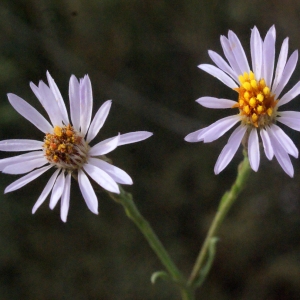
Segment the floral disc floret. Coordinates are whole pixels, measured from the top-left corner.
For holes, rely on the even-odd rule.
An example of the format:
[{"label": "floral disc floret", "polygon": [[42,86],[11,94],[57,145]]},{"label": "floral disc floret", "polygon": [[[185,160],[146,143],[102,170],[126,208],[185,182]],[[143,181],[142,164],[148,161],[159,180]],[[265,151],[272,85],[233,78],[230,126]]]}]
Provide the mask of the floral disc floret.
[{"label": "floral disc floret", "polygon": [[45,137],[43,146],[46,159],[51,163],[58,167],[71,171],[81,168],[85,164],[87,160],[87,154],[90,147],[88,145],[83,137],[70,125],[59,127],[61,126],[55,126],[52,133],[47,133]]},{"label": "floral disc floret", "polygon": [[254,73],[251,71],[248,73],[246,72],[238,77],[240,83],[240,87],[234,89],[239,93],[238,102],[232,107],[238,107],[240,110],[240,115],[243,123],[248,125],[252,125],[256,127],[263,127],[272,123],[276,116],[276,105],[279,100],[275,100],[275,95],[271,93],[270,88],[266,84],[264,79],[257,80]]}]

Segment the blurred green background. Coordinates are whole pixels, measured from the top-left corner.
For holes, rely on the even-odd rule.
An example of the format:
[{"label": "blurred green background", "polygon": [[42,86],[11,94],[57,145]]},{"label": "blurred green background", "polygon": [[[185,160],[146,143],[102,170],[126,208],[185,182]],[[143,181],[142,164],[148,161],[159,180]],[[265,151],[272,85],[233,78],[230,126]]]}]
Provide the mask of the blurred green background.
[{"label": "blurred green background", "polygon": [[[236,93],[196,67],[201,63],[211,63],[206,50],[211,49],[221,54],[220,35],[227,35],[229,28],[238,34],[249,56],[250,29],[256,24],[263,37],[271,25],[275,24],[277,32],[277,56],[283,39],[290,36],[290,53],[300,47],[300,2],[295,0],[281,1],[185,0],[73,0],[1,0],[0,5],[0,139],[17,138],[42,139],[41,132],[14,111],[7,101],[6,92],[16,93],[42,112],[41,107],[29,87],[29,81],[46,80],[46,69],[50,72],[68,103],[68,84],[71,74],[81,77],[88,73],[92,82],[94,97],[94,113],[106,99],[114,100],[111,112],[97,140],[113,136],[118,132],[124,133],[139,130],[154,131],[154,136],[143,142],[120,147],[109,156],[117,166],[127,171],[133,177],[134,185],[125,189],[132,193],[140,210],[150,222],[180,268],[188,276],[216,209],[221,196],[235,179],[237,165],[242,158],[241,149],[228,167],[218,177],[213,174],[214,164],[229,134],[210,144],[188,144],[182,139],[190,132],[208,125],[229,112],[205,109],[195,102],[197,98],[207,95],[236,99]],[[48,173],[14,193],[0,196],[0,300],[26,299],[35,300],[70,299],[74,300],[119,299],[179,299],[178,291],[172,284],[158,281],[154,286],[150,282],[151,273],[163,269],[140,233],[125,215],[122,207],[112,201],[105,192],[98,194],[100,215],[96,216],[88,210],[75,182],[71,190],[71,203],[67,224],[60,221],[59,206],[52,212],[48,207],[49,199],[33,216],[30,211],[52,172]],[[296,174],[291,180],[279,166],[276,160],[268,162],[263,153],[258,174],[252,171],[248,186],[234,206],[222,228],[215,262],[205,285],[197,293],[197,299],[263,299],[267,300],[300,299],[300,169],[299,160],[292,159]],[[0,181],[0,191],[19,177],[2,174]],[[299,148],[299,133],[284,128]],[[300,77],[299,66],[286,89],[291,88]],[[283,108],[299,110],[299,98]],[[2,152],[1,158],[10,155]]]}]

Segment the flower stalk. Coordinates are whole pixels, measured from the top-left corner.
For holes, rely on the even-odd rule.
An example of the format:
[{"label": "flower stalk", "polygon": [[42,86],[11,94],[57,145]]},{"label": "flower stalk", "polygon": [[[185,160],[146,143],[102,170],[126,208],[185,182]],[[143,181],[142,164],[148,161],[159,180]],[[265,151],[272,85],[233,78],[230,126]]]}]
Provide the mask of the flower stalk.
[{"label": "flower stalk", "polygon": [[186,280],[175,264],[171,258],[163,245],[151,227],[149,223],[141,214],[135,204],[130,193],[125,192],[120,185],[120,194],[110,193],[109,194],[112,199],[123,206],[125,210],[126,214],[136,225],[142,233],[157,256],[168,272],[169,276],[178,286],[180,290],[181,294],[182,300],[194,300],[194,289],[186,285]]},{"label": "flower stalk", "polygon": [[[188,286],[195,288],[204,282],[205,277],[200,278],[201,276],[201,272],[205,267],[205,265],[209,259],[209,251],[214,240],[223,221],[232,205],[235,201],[240,193],[243,189],[249,176],[251,168],[249,163],[248,156],[244,150],[244,160],[240,164],[238,168],[238,172],[237,177],[234,183],[229,191],[225,192],[221,200],[216,214],[211,225],[202,247],[197,258],[194,266],[188,281]],[[204,277],[209,273],[206,271]]]}]

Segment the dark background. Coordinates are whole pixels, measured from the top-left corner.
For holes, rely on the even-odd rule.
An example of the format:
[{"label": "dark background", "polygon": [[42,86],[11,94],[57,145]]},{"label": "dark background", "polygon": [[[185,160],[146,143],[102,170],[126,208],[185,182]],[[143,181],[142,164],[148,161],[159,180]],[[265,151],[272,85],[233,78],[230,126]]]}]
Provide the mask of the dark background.
[{"label": "dark background", "polygon": [[[211,63],[206,50],[211,49],[221,54],[220,35],[227,35],[229,28],[237,33],[249,56],[250,30],[256,24],[263,37],[271,25],[275,24],[277,33],[277,55],[284,37],[290,36],[290,53],[300,47],[300,2],[295,0],[282,1],[186,0],[86,0],[33,0],[21,1],[1,0],[0,7],[0,139],[17,138],[43,139],[41,132],[14,111],[7,101],[6,92],[18,94],[42,112],[42,108],[29,87],[29,81],[46,80],[46,70],[49,70],[59,87],[64,98],[68,103],[68,84],[71,74],[81,77],[88,73],[92,82],[94,97],[94,113],[106,99],[113,99],[111,112],[97,140],[113,136],[118,132],[124,133],[139,130],[154,131],[154,136],[143,142],[120,147],[109,155],[113,162],[132,176],[135,185],[125,188],[131,193],[144,216],[148,219],[181,270],[188,276],[221,197],[235,179],[237,166],[242,157],[241,149],[227,168],[217,177],[213,172],[214,164],[229,134],[210,144],[184,142],[183,137],[192,131],[208,125],[229,112],[205,109],[195,102],[197,98],[208,95],[236,99],[236,93],[230,90],[216,79],[197,68],[199,63]],[[0,197],[0,300],[105,299],[179,299],[179,292],[172,284],[159,281],[153,286],[150,282],[150,274],[163,268],[140,233],[126,216],[121,206],[113,202],[104,191],[98,195],[100,215],[93,215],[87,208],[77,186],[73,180],[68,221],[65,225],[59,218],[59,205],[52,211],[48,208],[49,198],[34,216],[30,214],[32,208],[52,172],[47,174],[15,192]],[[264,299],[269,300],[300,299],[300,248],[299,161],[292,158],[295,169],[294,179],[289,178],[279,166],[275,158],[270,163],[262,153],[261,165],[257,173],[252,172],[247,187],[233,207],[220,232],[216,259],[207,281],[197,294],[197,299]],[[1,174],[0,191],[19,176]],[[284,128],[294,141],[299,149],[299,133]],[[297,68],[286,90],[298,82],[300,73]],[[299,109],[299,97],[282,109]],[[1,153],[2,158],[10,154]]]}]

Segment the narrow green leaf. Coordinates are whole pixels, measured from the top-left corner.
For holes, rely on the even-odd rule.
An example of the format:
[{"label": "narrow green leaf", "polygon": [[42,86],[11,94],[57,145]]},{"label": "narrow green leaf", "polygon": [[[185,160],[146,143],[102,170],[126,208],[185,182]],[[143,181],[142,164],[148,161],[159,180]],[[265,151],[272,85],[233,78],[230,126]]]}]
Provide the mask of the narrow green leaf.
[{"label": "narrow green leaf", "polygon": [[216,251],[216,243],[219,239],[216,237],[212,237],[209,242],[208,252],[208,256],[206,264],[205,264],[201,270],[200,270],[198,279],[195,283],[196,288],[197,287],[200,287],[203,283],[207,276],[210,270],[214,260]]},{"label": "narrow green leaf", "polygon": [[160,278],[166,280],[170,280],[170,278],[168,274],[169,273],[167,273],[164,271],[156,271],[158,272],[154,272],[151,277],[151,283],[154,284],[155,284],[157,279]]}]

